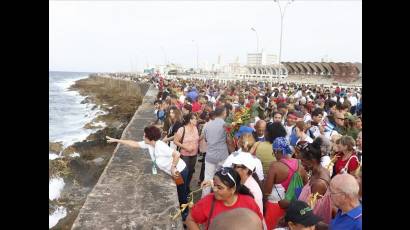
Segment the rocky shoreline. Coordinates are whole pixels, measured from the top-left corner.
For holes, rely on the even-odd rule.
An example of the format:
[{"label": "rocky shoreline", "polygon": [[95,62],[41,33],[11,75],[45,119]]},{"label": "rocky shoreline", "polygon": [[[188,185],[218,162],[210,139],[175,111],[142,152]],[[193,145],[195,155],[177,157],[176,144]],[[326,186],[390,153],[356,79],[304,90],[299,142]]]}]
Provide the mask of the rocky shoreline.
[{"label": "rocky shoreline", "polygon": [[59,155],[61,152],[61,157],[53,160],[49,160],[49,178],[56,177],[60,177],[64,179],[65,186],[61,193],[60,199],[49,201],[49,211],[50,215],[58,206],[64,206],[67,210],[67,215],[62,219],[51,229],[70,229],[74,221],[88,194],[96,183],[101,174],[112,155],[116,145],[114,144],[107,144],[105,138],[106,135],[119,138],[138,107],[141,103],[144,95],[149,85],[144,83],[135,84],[134,82],[92,76],[88,78],[79,80],[69,88],[77,91],[86,98],[80,103],[91,103],[96,105],[91,109],[98,109],[103,111],[100,115],[84,126],[87,129],[97,130],[81,142],[77,142],[70,146],[64,149],[62,143],[49,143],[49,152]]}]

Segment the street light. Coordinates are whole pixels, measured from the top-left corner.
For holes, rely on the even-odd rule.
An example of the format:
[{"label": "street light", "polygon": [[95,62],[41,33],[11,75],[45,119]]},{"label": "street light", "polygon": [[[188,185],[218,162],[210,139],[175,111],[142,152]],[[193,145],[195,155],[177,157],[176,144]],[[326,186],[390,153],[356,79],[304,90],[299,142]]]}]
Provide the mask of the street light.
[{"label": "street light", "polygon": [[194,40],[191,41],[194,42],[196,45],[196,67],[198,71],[199,68],[199,48],[198,43]]},{"label": "street light", "polygon": [[279,67],[279,71],[277,72],[278,78],[279,80],[280,74],[282,72],[281,65],[281,61],[282,43],[282,38],[283,20],[286,10],[287,6],[291,4],[294,0],[288,0],[285,6],[284,7],[283,12],[279,0],[274,0],[274,2],[276,2],[279,8],[280,12],[281,19],[280,34],[280,45],[278,61]]},{"label": "street light", "polygon": [[259,51],[259,39],[256,29],[252,27],[251,30],[255,32],[257,40],[257,54]]}]

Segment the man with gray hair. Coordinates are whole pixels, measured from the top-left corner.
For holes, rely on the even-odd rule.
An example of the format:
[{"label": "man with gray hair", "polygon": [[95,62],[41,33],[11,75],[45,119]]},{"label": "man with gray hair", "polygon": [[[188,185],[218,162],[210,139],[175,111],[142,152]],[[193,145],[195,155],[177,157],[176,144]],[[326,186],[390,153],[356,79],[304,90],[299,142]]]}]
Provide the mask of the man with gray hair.
[{"label": "man with gray hair", "polygon": [[209,227],[209,230],[250,230],[248,229],[256,230],[260,230],[264,229],[263,224],[257,214],[249,209],[245,208],[238,208],[228,211],[224,212],[215,217]]},{"label": "man with gray hair", "polygon": [[330,186],[330,190],[331,198],[333,203],[338,209],[337,213],[335,217],[331,222],[330,229],[335,230],[349,229],[354,230],[362,230],[362,206],[359,201],[359,185],[355,177],[349,174],[337,174],[331,181]]}]

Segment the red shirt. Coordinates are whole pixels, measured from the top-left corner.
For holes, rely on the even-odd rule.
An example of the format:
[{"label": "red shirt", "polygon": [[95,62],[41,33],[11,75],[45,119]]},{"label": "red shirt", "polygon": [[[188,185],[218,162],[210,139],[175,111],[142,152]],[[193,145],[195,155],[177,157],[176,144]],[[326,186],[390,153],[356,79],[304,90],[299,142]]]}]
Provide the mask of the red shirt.
[{"label": "red shirt", "polygon": [[192,104],[192,112],[194,112],[195,113],[200,111],[201,109],[201,104],[197,101],[193,103]]},{"label": "red shirt", "polygon": [[[350,158],[351,158],[348,167],[348,171],[349,173],[357,169],[359,165],[359,164],[356,153],[353,153]],[[339,154],[340,157],[339,158],[335,163],[336,174],[340,173],[343,168],[344,168],[347,163],[349,159],[349,158],[344,161],[342,160],[343,154],[344,153]],[[357,157],[352,157],[355,156]]]},{"label": "red shirt", "polygon": [[[231,210],[237,208],[247,208],[255,212],[260,218],[263,222],[263,217],[258,206],[255,201],[251,196],[240,194],[238,194],[238,198],[236,202],[233,206],[228,207],[224,205],[223,201],[215,200],[214,208],[210,218],[211,219],[210,223],[212,223],[213,218],[219,214],[223,212]],[[208,220],[212,202],[214,195],[215,194],[211,193],[206,196],[197,202],[190,211],[190,213],[194,221],[199,224],[206,224]],[[208,229],[208,226],[205,226],[205,229]]]}]

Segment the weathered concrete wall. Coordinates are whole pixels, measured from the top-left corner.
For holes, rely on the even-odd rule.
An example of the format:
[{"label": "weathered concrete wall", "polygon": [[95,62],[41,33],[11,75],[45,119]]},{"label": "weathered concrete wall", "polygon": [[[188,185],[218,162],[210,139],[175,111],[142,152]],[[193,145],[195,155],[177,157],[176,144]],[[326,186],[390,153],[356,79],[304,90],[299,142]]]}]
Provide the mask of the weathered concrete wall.
[{"label": "weathered concrete wall", "polygon": [[[151,166],[151,161],[147,150],[141,149],[135,149],[122,145],[118,145],[114,151],[113,155],[92,191],[90,192],[73,225],[72,229],[76,230],[81,229],[94,229],[98,230],[113,229],[183,229],[180,218],[173,222],[170,217],[170,213],[175,213],[179,205],[178,201],[176,188],[175,184],[170,176],[159,170],[157,175],[152,175]],[[132,119],[123,133],[121,139],[131,139],[139,141],[143,139],[143,129],[148,123],[154,119],[154,112],[153,104],[158,90],[151,86],[146,93],[143,101],[134,115]]]}]

